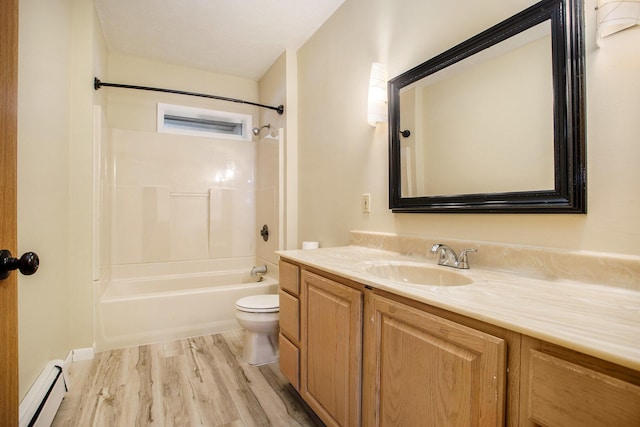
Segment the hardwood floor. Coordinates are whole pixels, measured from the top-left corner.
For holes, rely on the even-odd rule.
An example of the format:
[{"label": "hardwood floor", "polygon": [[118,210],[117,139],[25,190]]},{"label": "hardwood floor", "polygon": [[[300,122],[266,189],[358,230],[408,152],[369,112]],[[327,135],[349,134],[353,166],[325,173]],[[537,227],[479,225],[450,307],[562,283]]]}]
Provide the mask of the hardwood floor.
[{"label": "hardwood floor", "polygon": [[322,425],[307,408],[280,372],[277,363],[257,367],[249,365],[241,359],[243,331],[234,332],[98,353],[93,360],[73,362],[70,369],[70,387],[52,425],[57,426],[281,426],[317,426]]}]

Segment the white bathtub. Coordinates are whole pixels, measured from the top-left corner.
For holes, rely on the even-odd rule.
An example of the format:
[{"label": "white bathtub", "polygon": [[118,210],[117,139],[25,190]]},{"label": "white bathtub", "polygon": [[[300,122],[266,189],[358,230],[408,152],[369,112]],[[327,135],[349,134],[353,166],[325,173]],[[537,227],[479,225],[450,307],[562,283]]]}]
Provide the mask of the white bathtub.
[{"label": "white bathtub", "polygon": [[265,276],[263,281],[257,283],[257,277],[250,277],[250,269],[246,268],[241,270],[119,279],[111,280],[102,284],[102,291],[96,293],[95,344],[97,351],[134,346],[228,331],[240,328],[235,319],[235,301],[241,297],[258,294],[277,294],[278,281],[272,277]]}]

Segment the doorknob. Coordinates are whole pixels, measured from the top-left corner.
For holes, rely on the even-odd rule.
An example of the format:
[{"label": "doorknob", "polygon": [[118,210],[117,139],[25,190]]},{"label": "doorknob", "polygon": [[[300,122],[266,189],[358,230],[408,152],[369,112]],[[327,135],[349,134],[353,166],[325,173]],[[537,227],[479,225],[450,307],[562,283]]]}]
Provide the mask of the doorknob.
[{"label": "doorknob", "polygon": [[8,278],[11,271],[17,269],[24,275],[32,275],[38,270],[39,264],[39,258],[37,254],[33,252],[26,252],[19,258],[13,258],[11,252],[8,250],[0,250],[0,281]]}]

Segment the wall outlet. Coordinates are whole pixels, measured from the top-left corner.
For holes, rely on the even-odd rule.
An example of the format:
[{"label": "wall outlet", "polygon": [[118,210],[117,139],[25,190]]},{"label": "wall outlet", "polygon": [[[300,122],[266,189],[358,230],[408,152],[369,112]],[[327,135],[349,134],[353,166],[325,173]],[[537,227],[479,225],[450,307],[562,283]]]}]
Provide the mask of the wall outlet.
[{"label": "wall outlet", "polygon": [[361,202],[362,212],[366,213],[370,213],[370,194],[363,194],[361,200]]}]

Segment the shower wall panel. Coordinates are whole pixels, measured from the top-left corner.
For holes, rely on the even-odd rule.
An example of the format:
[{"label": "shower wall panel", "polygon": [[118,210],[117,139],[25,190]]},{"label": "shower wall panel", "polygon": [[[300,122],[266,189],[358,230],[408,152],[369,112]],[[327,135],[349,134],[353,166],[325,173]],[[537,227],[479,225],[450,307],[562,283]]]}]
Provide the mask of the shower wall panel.
[{"label": "shower wall panel", "polygon": [[257,229],[261,229],[264,224],[268,225],[270,234],[269,240],[265,242],[261,237],[257,237],[257,257],[277,265],[279,257],[274,252],[284,247],[281,240],[281,216],[279,200],[282,192],[282,185],[280,171],[280,162],[282,146],[281,130],[273,130],[270,134],[260,140],[257,146],[257,189],[256,193],[257,209]]},{"label": "shower wall panel", "polygon": [[170,260],[174,261],[183,260],[208,258],[209,253],[209,194],[173,193],[170,198],[171,208],[169,233],[170,235]]},{"label": "shower wall panel", "polygon": [[251,142],[228,141],[197,137],[160,134],[150,132],[114,129],[112,135],[115,180],[112,216],[112,264],[128,264],[255,256],[255,228],[256,218],[254,181],[255,147]]},{"label": "shower wall panel", "polygon": [[210,190],[210,227],[209,244],[211,258],[227,258],[234,257],[255,256],[255,244],[258,233],[255,226],[256,220],[256,203],[255,192],[246,190],[242,191],[232,189],[216,188]]}]

